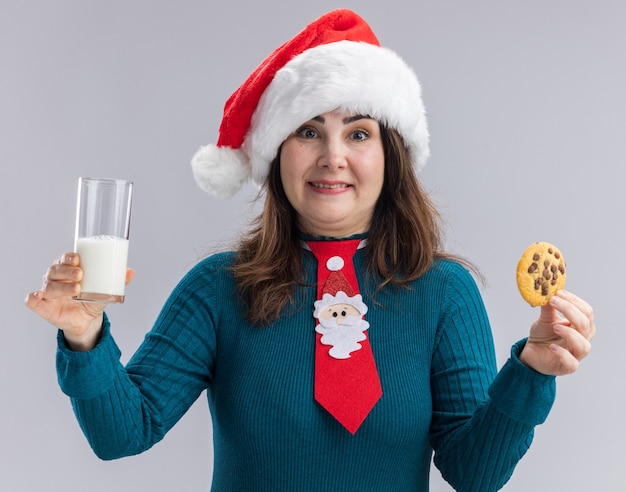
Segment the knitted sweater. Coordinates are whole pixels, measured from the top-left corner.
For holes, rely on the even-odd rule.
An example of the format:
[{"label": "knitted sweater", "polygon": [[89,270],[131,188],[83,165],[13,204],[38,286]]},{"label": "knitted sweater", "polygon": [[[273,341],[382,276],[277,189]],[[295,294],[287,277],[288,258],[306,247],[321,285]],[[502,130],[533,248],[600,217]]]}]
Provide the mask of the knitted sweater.
[{"label": "knitted sweater", "polygon": [[369,336],[384,394],[353,436],[313,400],[313,376],[315,335],[312,311],[315,299],[316,262],[311,252],[303,251],[307,285],[297,289],[294,303],[275,323],[263,328],[252,326],[243,319],[231,272],[234,253],[220,253],[198,263],[175,288],[153,327],[125,368],[119,361],[120,353],[111,335],[109,321],[105,316],[103,338],[93,350],[83,353],[69,351],[60,332],[56,364],[61,388],[71,399],[75,414],[93,450],[104,460],[140,453],[160,441],[205,389],[213,423],[214,455],[213,491],[427,491],[432,453],[437,467],[456,490],[488,492],[502,487],[531,443],[534,426],[545,421],[555,395],[555,378],[538,374],[516,359],[525,341],[518,342],[498,375],[489,323],[475,282],[463,267],[452,261],[436,261],[428,272],[407,288],[389,288],[374,294],[376,285],[364,273],[364,251],[357,251],[354,261],[362,296],[368,307]]}]

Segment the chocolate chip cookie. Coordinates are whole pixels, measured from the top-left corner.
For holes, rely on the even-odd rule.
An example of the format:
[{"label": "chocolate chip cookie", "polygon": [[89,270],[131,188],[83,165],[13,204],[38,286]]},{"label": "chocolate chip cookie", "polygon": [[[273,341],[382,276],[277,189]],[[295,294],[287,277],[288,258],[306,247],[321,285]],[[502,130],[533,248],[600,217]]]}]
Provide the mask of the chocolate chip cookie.
[{"label": "chocolate chip cookie", "polygon": [[526,249],[518,262],[516,275],[518,288],[523,298],[533,307],[547,304],[550,298],[559,290],[564,288],[566,277],[565,261],[559,249],[547,242],[535,242]]}]

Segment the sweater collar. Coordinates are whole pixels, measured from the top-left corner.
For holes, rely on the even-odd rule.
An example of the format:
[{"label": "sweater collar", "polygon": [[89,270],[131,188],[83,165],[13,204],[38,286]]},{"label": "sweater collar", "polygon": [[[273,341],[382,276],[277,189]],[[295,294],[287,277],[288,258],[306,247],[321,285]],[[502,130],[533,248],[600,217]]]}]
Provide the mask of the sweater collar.
[{"label": "sweater collar", "polygon": [[358,239],[361,241],[356,249],[361,249],[367,245],[367,233],[359,233],[346,237],[336,238],[338,237],[320,236],[316,236],[305,234],[300,234],[300,242],[302,247],[306,250],[311,251],[307,243],[307,242],[316,241],[323,241],[327,242],[336,241],[336,242],[352,240]]}]

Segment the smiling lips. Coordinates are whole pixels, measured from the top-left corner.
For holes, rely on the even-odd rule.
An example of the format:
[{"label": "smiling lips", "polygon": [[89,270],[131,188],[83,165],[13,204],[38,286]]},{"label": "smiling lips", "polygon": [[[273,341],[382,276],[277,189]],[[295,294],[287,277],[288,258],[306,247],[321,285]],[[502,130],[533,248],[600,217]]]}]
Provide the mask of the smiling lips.
[{"label": "smiling lips", "polygon": [[317,191],[324,193],[337,193],[348,189],[351,185],[344,183],[339,183],[317,182],[309,182],[309,185]]}]

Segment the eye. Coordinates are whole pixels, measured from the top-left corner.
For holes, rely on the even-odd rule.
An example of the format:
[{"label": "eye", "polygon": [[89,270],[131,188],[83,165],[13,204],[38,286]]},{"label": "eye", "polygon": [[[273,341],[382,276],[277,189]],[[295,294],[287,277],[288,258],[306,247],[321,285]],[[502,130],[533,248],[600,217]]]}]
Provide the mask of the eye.
[{"label": "eye", "polygon": [[335,310],[332,315],[332,316],[336,318],[337,316],[338,318],[338,314]]},{"label": "eye", "polygon": [[341,312],[341,316],[343,317],[346,317],[347,313],[345,310]]},{"label": "eye", "polygon": [[369,134],[367,131],[363,130],[359,129],[361,130],[357,130],[353,131],[350,135],[350,140],[361,141],[366,140],[369,138]]},{"label": "eye", "polygon": [[311,127],[300,127],[302,128],[298,129],[295,133],[298,137],[306,139],[313,139],[318,137],[319,135],[316,129],[315,129]]}]

